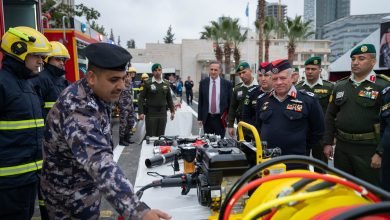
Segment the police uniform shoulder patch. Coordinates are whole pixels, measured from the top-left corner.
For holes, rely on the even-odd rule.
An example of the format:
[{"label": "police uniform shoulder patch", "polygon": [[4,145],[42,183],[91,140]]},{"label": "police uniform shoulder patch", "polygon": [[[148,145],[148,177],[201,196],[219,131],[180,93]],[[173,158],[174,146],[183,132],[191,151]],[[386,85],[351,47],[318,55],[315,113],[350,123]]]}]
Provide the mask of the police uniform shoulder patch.
[{"label": "police uniform shoulder patch", "polygon": [[261,93],[257,98],[258,99],[262,99],[260,98],[266,97],[264,96],[268,93]]},{"label": "police uniform shoulder patch", "polygon": [[387,87],[382,90],[382,94],[384,95],[385,94],[390,90],[390,86]]},{"label": "police uniform shoulder patch", "polygon": [[248,89],[248,93],[250,93],[255,90],[259,88],[257,85],[255,85],[253,86]]},{"label": "police uniform shoulder patch", "polygon": [[314,93],[307,91],[303,89],[298,91],[300,91],[300,92],[309,96],[313,97],[316,95]]}]

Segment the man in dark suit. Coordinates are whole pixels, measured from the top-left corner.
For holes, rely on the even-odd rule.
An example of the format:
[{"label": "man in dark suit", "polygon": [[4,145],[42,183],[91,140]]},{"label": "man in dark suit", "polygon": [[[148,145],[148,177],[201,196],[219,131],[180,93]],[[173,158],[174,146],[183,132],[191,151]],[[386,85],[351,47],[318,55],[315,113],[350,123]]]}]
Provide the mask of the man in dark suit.
[{"label": "man in dark suit", "polygon": [[209,66],[209,76],[201,81],[199,87],[198,114],[198,120],[200,125],[203,125],[205,133],[213,133],[222,137],[220,138],[224,138],[225,134],[226,122],[226,118],[230,104],[232,89],[232,84],[228,81],[218,76],[221,72],[221,64],[218,62],[212,62]]}]

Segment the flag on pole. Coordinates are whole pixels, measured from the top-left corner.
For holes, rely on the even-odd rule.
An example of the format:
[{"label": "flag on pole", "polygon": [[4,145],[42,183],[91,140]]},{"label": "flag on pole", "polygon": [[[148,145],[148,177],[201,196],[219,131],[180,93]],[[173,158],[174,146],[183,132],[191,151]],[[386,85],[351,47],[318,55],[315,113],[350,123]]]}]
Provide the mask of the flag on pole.
[{"label": "flag on pole", "polygon": [[246,17],[249,17],[249,3],[248,1],[247,6],[245,12]]}]

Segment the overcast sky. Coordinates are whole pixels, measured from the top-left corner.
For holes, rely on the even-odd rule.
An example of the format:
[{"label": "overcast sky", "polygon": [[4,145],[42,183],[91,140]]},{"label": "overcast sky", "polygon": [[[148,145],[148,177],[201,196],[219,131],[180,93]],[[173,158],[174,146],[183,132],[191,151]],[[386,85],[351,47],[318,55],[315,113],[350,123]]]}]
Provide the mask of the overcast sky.
[{"label": "overcast sky", "polygon": [[[209,24],[210,21],[214,20],[223,15],[235,18],[239,18],[241,25],[246,27],[248,24],[248,19],[245,15],[246,4],[249,2],[249,27],[254,28],[253,23],[255,19],[255,13],[257,5],[257,0],[170,0],[117,0],[113,1],[99,0],[75,0],[75,4],[82,3],[87,6],[95,9],[101,13],[101,17],[97,21],[97,23],[104,26],[108,35],[112,27],[116,39],[120,36],[122,46],[126,46],[127,40],[134,39],[136,44],[136,48],[144,48],[146,43],[162,43],[169,26],[171,25],[176,39],[173,43],[181,43],[181,39],[198,39],[204,26]],[[359,14],[386,13],[390,12],[390,7],[389,0],[351,0],[351,15]],[[303,0],[281,0],[282,4],[287,4],[287,12],[289,17],[295,17],[295,15],[303,15]],[[271,0],[268,2],[279,2],[276,0]]]}]

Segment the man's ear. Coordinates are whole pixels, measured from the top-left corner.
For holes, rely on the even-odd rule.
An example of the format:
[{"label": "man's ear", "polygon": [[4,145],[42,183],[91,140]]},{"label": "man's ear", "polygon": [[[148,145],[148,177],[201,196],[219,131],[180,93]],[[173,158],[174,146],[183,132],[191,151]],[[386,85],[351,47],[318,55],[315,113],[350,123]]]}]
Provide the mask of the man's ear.
[{"label": "man's ear", "polygon": [[93,71],[89,70],[86,75],[87,81],[89,85],[93,86],[95,84],[96,78],[97,77],[95,73]]}]

